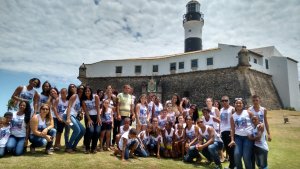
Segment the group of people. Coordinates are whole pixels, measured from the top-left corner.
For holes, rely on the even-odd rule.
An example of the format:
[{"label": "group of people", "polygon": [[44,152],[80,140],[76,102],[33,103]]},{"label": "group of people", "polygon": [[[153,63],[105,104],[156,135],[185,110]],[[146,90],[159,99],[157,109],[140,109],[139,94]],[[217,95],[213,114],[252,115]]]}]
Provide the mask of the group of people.
[{"label": "group of people", "polygon": [[[50,154],[61,149],[61,137],[64,130],[65,149],[66,153],[76,153],[79,141],[83,138],[84,154],[95,153],[102,151],[113,151],[113,155],[120,155],[122,160],[138,156],[145,157],[152,156],[170,158],[181,158],[186,162],[201,161],[204,155],[208,164],[214,162],[216,168],[222,168],[221,163],[226,159],[230,160],[228,168],[243,168],[242,158],[246,169],[255,168],[255,163],[260,168],[267,168],[268,145],[267,140],[271,141],[271,137],[267,117],[267,110],[260,105],[260,97],[256,95],[252,96],[253,106],[246,109],[242,98],[237,98],[231,107],[229,96],[223,96],[220,103],[210,98],[205,99],[206,107],[201,108],[203,116],[199,116],[197,104],[191,104],[188,98],[180,98],[177,94],[173,94],[172,98],[164,103],[154,94],[143,94],[137,98],[133,94],[131,85],[123,85],[123,90],[120,94],[109,85],[105,90],[98,90],[95,94],[90,86],[69,84],[68,88],[63,88],[59,91],[47,81],[42,84],[42,92],[38,93],[35,89],[40,87],[41,83],[39,79],[32,78],[27,86],[18,86],[12,96],[13,104],[11,112],[7,112],[0,119],[0,158],[9,153],[19,156],[25,152],[30,141],[30,152],[35,154],[35,148],[45,146],[45,153]],[[84,124],[80,123],[83,118]],[[73,130],[70,137],[70,130]]]}]

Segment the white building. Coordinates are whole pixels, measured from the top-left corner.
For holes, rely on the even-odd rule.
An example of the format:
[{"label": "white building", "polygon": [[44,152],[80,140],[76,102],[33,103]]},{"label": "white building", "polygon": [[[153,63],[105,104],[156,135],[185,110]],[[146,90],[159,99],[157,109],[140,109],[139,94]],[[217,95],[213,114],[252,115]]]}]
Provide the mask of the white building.
[{"label": "white building", "polygon": [[[201,70],[206,70],[223,68],[236,67],[239,62],[238,53],[242,48],[242,46],[219,44],[217,48],[202,50],[202,29],[204,22],[203,15],[200,11],[200,4],[196,1],[192,0],[187,5],[187,12],[184,17],[183,25],[185,29],[185,53],[152,57],[137,58],[117,60],[105,60],[95,63],[82,65],[81,68],[85,68],[84,76],[88,78],[107,77],[125,77],[148,76],[158,76],[182,73],[186,73]],[[252,67],[249,68],[272,76],[273,82],[277,90],[284,107],[293,107],[300,111],[300,97],[298,77],[297,61],[283,55],[273,46],[258,48],[248,49],[249,62]]]}]

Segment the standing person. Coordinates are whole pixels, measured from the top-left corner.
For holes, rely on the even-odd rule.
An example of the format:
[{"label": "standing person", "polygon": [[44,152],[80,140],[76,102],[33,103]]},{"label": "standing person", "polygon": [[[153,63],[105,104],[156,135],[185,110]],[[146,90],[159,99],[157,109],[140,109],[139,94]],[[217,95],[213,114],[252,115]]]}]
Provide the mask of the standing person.
[{"label": "standing person", "polygon": [[163,106],[161,102],[160,103],[160,99],[159,97],[155,97],[152,110],[151,122],[153,118],[157,118],[160,114],[160,113],[163,109]]},{"label": "standing person", "polygon": [[179,113],[177,117],[176,114],[173,110],[172,108],[172,104],[171,103],[167,103],[166,107],[167,113],[168,122],[169,121],[171,121],[173,125],[172,126],[175,124],[176,120],[180,114]]},{"label": "standing person", "polygon": [[[67,90],[66,88],[62,88],[61,90],[58,98],[56,98],[53,108],[54,113],[56,117],[55,119],[54,117],[54,123],[56,127],[57,132],[56,137],[56,138],[54,146],[54,150],[60,150],[61,146],[61,142],[60,144],[61,138],[61,134],[62,134],[65,127],[65,124],[63,120],[63,114],[67,108],[68,104],[67,95]],[[68,140],[68,136],[66,133],[68,132],[65,132],[65,145],[67,144]]]},{"label": "standing person", "polygon": [[104,137],[106,139],[105,144],[106,142],[106,148],[103,150],[110,150],[111,142],[111,132],[112,128],[114,128],[113,124],[114,120],[113,116],[115,111],[115,108],[110,107],[110,101],[111,100],[107,99],[103,101],[103,105],[101,111],[100,109],[100,113],[102,121],[102,128],[100,138],[100,142],[101,148],[100,146],[100,151],[102,150],[102,146],[104,141]]},{"label": "standing person", "polygon": [[230,133],[231,129],[230,120],[234,112],[234,107],[229,105],[229,97],[227,96],[223,96],[221,100],[222,104],[222,107],[220,111],[220,118],[221,122],[220,123],[220,127],[221,137],[224,143],[224,148],[225,146],[226,153],[229,157],[229,167],[230,169],[234,169],[235,165],[234,160],[234,147],[230,147],[228,146],[231,140]]},{"label": "standing person", "polygon": [[39,96],[39,108],[42,104],[47,103],[48,100],[50,95],[51,84],[47,81],[45,81],[42,85],[42,91],[40,95]]},{"label": "standing person", "polygon": [[27,146],[27,142],[29,134],[29,128],[28,124],[30,120],[31,114],[31,110],[30,105],[29,103],[24,101],[20,101],[19,105],[19,109],[18,112],[13,112],[13,117],[11,121],[11,134],[8,140],[7,145],[7,150],[8,152],[12,152],[14,155],[18,156],[22,155]]},{"label": "standing person", "polygon": [[189,107],[186,111],[183,112],[183,117],[186,118],[188,116],[192,117],[193,123],[195,123],[199,117],[198,108],[196,104],[194,104],[190,105],[190,109]]},{"label": "standing person", "polygon": [[30,104],[31,112],[31,116],[36,113],[38,109],[39,99],[39,95],[37,91],[35,89],[39,88],[41,83],[39,79],[37,78],[33,78],[29,80],[29,84],[26,86],[21,86],[17,87],[12,96],[12,99],[16,102],[18,106],[21,101],[25,101],[29,103]]},{"label": "standing person", "polygon": [[266,140],[266,134],[264,131],[264,126],[260,127],[260,122],[259,117],[254,115],[252,118],[253,125],[255,126],[252,132],[252,134],[248,135],[248,138],[251,140],[255,141],[254,145],[254,149],[255,159],[256,163],[259,168],[260,169],[264,169],[268,168],[268,164],[267,161],[269,148]]},{"label": "standing person", "polygon": [[154,106],[154,101],[156,97],[157,96],[152,93],[149,93],[148,97],[147,98],[147,103],[148,103],[147,107],[150,114],[148,115],[150,115],[150,119],[152,119],[152,110]]},{"label": "standing person", "polygon": [[189,100],[187,99],[189,98],[184,97],[181,99],[180,106],[183,113],[189,112],[187,111],[190,109],[190,105],[191,105]]},{"label": "standing person", "polygon": [[174,93],[171,100],[172,106],[173,113],[174,111],[177,118],[182,112],[180,105],[180,98],[178,94]]},{"label": "standing person", "polygon": [[68,88],[68,93],[67,100],[69,101],[68,103],[68,107],[66,111],[63,115],[63,118],[67,126],[68,125],[73,131],[71,137],[67,145],[66,146],[66,151],[69,153],[73,153],[78,143],[83,136],[85,132],[85,129],[78,119],[76,118],[81,108],[81,104],[79,96],[77,93],[77,89],[75,85],[74,84],[70,84]]},{"label": "standing person", "polygon": [[135,109],[137,121],[137,127],[136,127],[138,131],[141,131],[146,129],[147,124],[150,120],[150,117],[147,104],[147,99],[145,94],[142,94],[139,99]]},{"label": "standing person", "polygon": [[30,151],[35,154],[35,148],[38,147],[46,146],[45,153],[52,156],[53,152],[49,150],[52,147],[53,141],[56,135],[56,129],[54,128],[54,124],[52,116],[50,112],[50,106],[47,104],[42,104],[39,111],[40,113],[36,115],[34,115],[30,121],[31,133],[29,139],[32,144],[30,146]]},{"label": "standing person", "polygon": [[251,119],[253,115],[252,113],[246,110],[244,110],[244,106],[243,101],[241,98],[237,98],[235,102],[235,113],[232,115],[230,125],[231,123],[231,141],[229,145],[230,147],[235,145],[234,156],[235,166],[236,164],[237,169],[241,169],[243,168],[242,159],[242,157],[246,168],[247,169],[252,169],[252,159],[253,141],[249,140],[247,136],[251,133],[252,128],[253,129],[250,118]]},{"label": "standing person", "polygon": [[170,121],[168,121],[162,135],[163,135],[163,145],[164,153],[164,157],[173,157],[173,150],[172,148],[174,132],[173,123]]},{"label": "standing person", "polygon": [[13,114],[10,112],[6,112],[4,115],[4,117],[0,117],[0,158],[2,158],[5,154],[6,148],[6,144],[10,136],[10,128],[11,128],[10,124]]},{"label": "standing person", "polygon": [[211,98],[207,98],[206,101],[206,105],[210,111],[210,115],[214,116],[218,118],[220,117],[220,113],[218,108],[213,106],[213,99]]},{"label": "standing person", "polygon": [[264,131],[267,131],[268,137],[268,141],[271,141],[272,140],[269,127],[267,116],[267,109],[261,106],[260,103],[261,101],[259,96],[257,95],[253,95],[252,98],[253,107],[252,105],[249,109],[249,111],[250,111],[254,114],[252,115],[258,116],[260,122],[264,124],[266,130]]},{"label": "standing person", "polygon": [[[88,86],[84,88],[82,100],[83,100],[82,104],[82,108],[85,113],[85,118],[87,119],[87,123],[85,143],[85,154],[94,153],[96,153],[97,142],[99,138],[101,129],[101,124],[102,124],[101,120],[100,105],[100,101],[98,95],[94,94],[93,95],[92,89]],[[92,145],[91,147],[91,143],[92,141]]]},{"label": "standing person", "polygon": [[130,85],[127,84],[123,86],[123,93],[119,93],[117,97],[118,99],[117,114],[118,112],[118,119],[121,120],[121,125],[125,124],[124,123],[124,119],[127,117],[131,117],[131,121],[135,121],[135,116],[133,112],[133,96],[129,93],[131,92],[131,88]]}]

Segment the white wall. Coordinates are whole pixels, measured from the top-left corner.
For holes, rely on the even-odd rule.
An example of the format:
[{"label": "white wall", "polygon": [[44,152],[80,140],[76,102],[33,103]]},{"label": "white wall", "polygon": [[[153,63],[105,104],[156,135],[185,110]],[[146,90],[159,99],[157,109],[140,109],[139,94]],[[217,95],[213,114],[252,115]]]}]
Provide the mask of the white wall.
[{"label": "white wall", "polygon": [[[113,60],[103,61],[92,64],[86,64],[87,70],[87,77],[113,77],[117,76],[115,72],[116,66],[122,66],[122,74],[119,76],[136,76],[135,69],[135,65],[141,65],[142,69],[140,76],[153,76],[153,65],[159,65],[159,72],[154,75],[157,75],[167,75],[171,73],[170,68],[170,63],[176,62],[176,73],[190,72],[196,69],[191,70],[191,60],[198,59],[198,67],[196,70],[206,70],[211,69],[232,67],[237,66],[238,62],[237,54],[241,48],[240,46],[222,45],[220,43],[219,48],[197,52],[191,52],[187,54],[175,55],[171,57],[164,57],[153,59],[145,59],[141,58],[133,59],[117,60]],[[207,66],[207,58],[213,58],[213,66]],[[179,70],[179,62],[184,62],[184,70]]]},{"label": "white wall", "polygon": [[297,63],[289,59],[287,59],[288,78],[290,97],[290,107],[293,107],[297,109],[298,110],[300,110],[300,95],[298,79],[298,74]]}]

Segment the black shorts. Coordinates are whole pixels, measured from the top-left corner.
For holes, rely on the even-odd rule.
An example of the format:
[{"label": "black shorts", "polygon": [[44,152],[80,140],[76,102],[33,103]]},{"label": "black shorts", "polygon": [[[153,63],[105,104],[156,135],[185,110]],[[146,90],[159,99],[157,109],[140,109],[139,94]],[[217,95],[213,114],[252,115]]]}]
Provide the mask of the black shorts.
[{"label": "black shorts", "polygon": [[112,123],[102,123],[101,129],[102,131],[107,130],[111,130],[112,128]]},{"label": "black shorts", "polygon": [[58,119],[56,118],[52,118],[54,119],[54,123],[55,129],[56,129],[58,133],[62,133],[64,129],[65,125],[65,123],[63,122],[58,121]]}]

